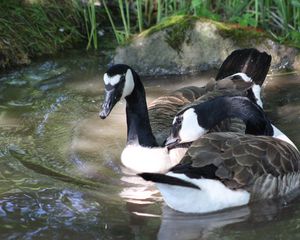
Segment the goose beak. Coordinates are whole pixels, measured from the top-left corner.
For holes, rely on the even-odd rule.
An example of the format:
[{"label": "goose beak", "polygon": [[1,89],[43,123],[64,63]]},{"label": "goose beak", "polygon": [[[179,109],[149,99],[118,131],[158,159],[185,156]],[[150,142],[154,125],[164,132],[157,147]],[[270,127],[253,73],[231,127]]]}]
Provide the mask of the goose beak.
[{"label": "goose beak", "polygon": [[169,148],[167,149],[171,149],[173,148],[180,143],[180,139],[177,137],[173,137],[173,135],[170,135],[167,139],[165,143],[165,147],[166,146]]},{"label": "goose beak", "polygon": [[112,109],[116,103],[118,101],[114,101],[115,97],[115,91],[113,90],[107,91],[109,90],[105,90],[105,96],[104,101],[102,105],[102,110],[99,114],[99,116],[101,119],[105,119],[110,113]]}]

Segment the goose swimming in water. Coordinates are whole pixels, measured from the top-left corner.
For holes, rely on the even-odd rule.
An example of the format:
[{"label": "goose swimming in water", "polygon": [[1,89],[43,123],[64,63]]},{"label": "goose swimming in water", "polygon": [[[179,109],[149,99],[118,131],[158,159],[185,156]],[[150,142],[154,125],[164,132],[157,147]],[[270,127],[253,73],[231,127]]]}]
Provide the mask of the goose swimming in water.
[{"label": "goose swimming in water", "polygon": [[[168,206],[175,210],[188,213],[205,213],[248,204],[249,202],[280,197],[287,195],[300,187],[300,155],[298,150],[289,143],[273,137],[274,133],[273,128],[261,109],[246,98],[240,97],[220,97],[196,107],[189,108],[176,116],[173,122],[172,130],[167,145],[171,145],[192,140],[193,143],[179,164],[170,169],[166,174],[152,173],[145,173],[137,174],[146,180],[155,182],[164,199]],[[241,119],[245,122],[246,133],[268,135],[266,136],[258,136],[236,132],[217,132],[204,134],[216,123],[214,119],[220,119],[233,116]],[[202,114],[206,107],[210,108],[211,114]]]},{"label": "goose swimming in water", "polygon": [[255,101],[261,101],[259,96],[253,87],[256,85],[260,86],[263,82],[270,66],[271,58],[268,54],[259,52],[255,49],[243,49],[234,51],[223,63],[217,75],[217,81],[210,82],[206,87],[197,87],[193,86],[180,89],[167,96],[160,97],[151,104],[148,111],[147,107],[144,87],[138,75],[133,69],[126,65],[122,64],[114,65],[104,74],[105,92],[105,99],[99,116],[103,119],[107,117],[114,106],[120,99],[124,98],[126,102],[127,134],[127,144],[121,155],[121,161],[126,167],[136,172],[165,172],[180,161],[188,148],[189,144],[184,144],[168,150],[163,145],[168,135],[171,124],[174,117],[179,110],[203,96],[202,101],[206,98],[202,95],[209,93],[214,96],[216,91],[220,95],[225,95],[224,90],[228,90],[228,94],[242,95],[246,95]]}]

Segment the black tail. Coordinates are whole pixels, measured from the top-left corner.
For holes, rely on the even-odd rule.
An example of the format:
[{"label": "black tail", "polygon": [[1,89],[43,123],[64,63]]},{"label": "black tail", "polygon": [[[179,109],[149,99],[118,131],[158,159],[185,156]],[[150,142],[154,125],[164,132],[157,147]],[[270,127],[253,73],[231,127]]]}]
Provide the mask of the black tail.
[{"label": "black tail", "polygon": [[196,185],[192,183],[185,181],[181,179],[163,174],[155,173],[141,173],[137,175],[141,176],[144,180],[149,181],[150,181],[158,183],[162,183],[166,184],[179,186],[192,188],[197,189],[199,190],[200,188]]},{"label": "black tail", "polygon": [[237,73],[244,73],[253,80],[254,83],[257,84],[262,85],[265,79],[270,67],[271,61],[271,56],[265,52],[259,52],[257,49],[251,48],[247,49],[241,49],[233,51],[225,60],[221,66],[216,77],[216,80],[219,80],[234,74]]}]

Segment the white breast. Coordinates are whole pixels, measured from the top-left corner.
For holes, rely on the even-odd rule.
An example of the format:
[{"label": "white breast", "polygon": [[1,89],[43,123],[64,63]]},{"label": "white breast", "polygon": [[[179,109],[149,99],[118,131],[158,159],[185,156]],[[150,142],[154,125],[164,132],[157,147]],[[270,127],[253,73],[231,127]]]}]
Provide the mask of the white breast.
[{"label": "white breast", "polygon": [[189,148],[174,148],[169,151],[169,155],[172,166],[173,166],[177,165],[184,156],[188,149]]},{"label": "white breast", "polygon": [[159,173],[164,173],[168,171],[174,165],[171,161],[168,152],[167,148],[163,148],[159,147],[155,148],[151,148],[143,147],[139,145],[128,145],[123,151],[121,157],[121,161],[124,166],[138,173],[144,172]]}]

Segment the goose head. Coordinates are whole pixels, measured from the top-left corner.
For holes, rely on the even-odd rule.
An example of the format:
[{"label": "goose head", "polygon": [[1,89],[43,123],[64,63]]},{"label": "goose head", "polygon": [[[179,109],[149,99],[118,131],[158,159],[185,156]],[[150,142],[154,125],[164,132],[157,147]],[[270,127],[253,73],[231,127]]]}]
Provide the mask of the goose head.
[{"label": "goose head", "polygon": [[171,133],[169,137],[167,139],[165,145],[169,147],[171,147],[178,144],[192,142],[196,140],[209,131],[207,129],[199,123],[199,117],[194,107],[190,107],[177,114],[174,119],[172,124]]},{"label": "goose head", "polygon": [[128,66],[124,64],[119,64],[111,66],[105,74],[103,78],[105,87],[105,96],[104,101],[102,105],[102,110],[99,115],[101,119],[105,119],[108,116],[115,105],[119,100],[131,94],[133,90],[135,85],[134,80],[134,75],[136,75],[133,69]]}]

